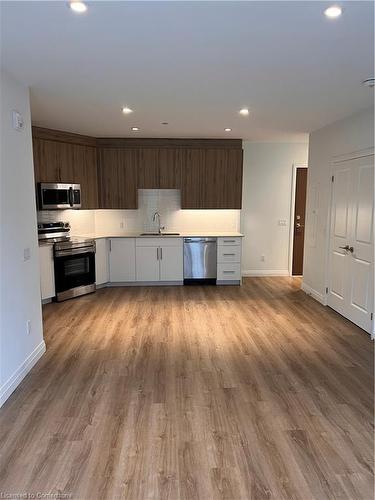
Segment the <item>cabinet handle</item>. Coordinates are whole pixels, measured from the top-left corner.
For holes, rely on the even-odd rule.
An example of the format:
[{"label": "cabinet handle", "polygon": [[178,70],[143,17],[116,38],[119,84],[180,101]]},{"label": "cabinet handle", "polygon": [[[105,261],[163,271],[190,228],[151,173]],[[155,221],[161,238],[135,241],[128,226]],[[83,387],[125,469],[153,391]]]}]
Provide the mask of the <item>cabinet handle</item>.
[{"label": "cabinet handle", "polygon": [[162,260],[163,259],[162,254],[162,247],[160,247],[160,260]]},{"label": "cabinet handle", "polygon": [[157,260],[159,260],[159,247],[156,248],[157,252]]},{"label": "cabinet handle", "polygon": [[109,250],[111,253],[112,249],[112,241],[110,238],[109,243]]},{"label": "cabinet handle", "polygon": [[223,274],[234,274],[235,272],[236,271],[230,270],[226,271],[225,269],[223,272]]},{"label": "cabinet handle", "polygon": [[224,240],[224,243],[235,243],[235,240]]},{"label": "cabinet handle", "polygon": [[235,253],[225,253],[222,255],[227,256],[235,256]]}]

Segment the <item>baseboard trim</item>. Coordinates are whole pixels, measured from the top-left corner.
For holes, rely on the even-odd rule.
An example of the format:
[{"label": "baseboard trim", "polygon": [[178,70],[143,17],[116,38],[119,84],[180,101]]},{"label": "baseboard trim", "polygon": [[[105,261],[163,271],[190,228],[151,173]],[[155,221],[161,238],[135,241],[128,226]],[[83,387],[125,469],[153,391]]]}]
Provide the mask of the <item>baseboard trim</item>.
[{"label": "baseboard trim", "polygon": [[183,281],[140,281],[138,282],[110,282],[106,285],[109,287],[131,287],[152,286],[180,286],[184,284]]},{"label": "baseboard trim", "polygon": [[243,270],[242,272],[242,276],[247,277],[251,277],[272,276],[289,276],[289,271],[290,270],[287,269],[283,270]]},{"label": "baseboard trim", "polygon": [[327,297],[322,294],[318,292],[308,285],[306,283],[302,282],[301,288],[305,293],[313,298],[320,303],[325,306],[327,306]]},{"label": "baseboard trim", "polygon": [[0,387],[0,408],[14,391],[29,372],[42,356],[46,350],[46,346],[44,341],[44,339],[24,361],[5,383]]}]

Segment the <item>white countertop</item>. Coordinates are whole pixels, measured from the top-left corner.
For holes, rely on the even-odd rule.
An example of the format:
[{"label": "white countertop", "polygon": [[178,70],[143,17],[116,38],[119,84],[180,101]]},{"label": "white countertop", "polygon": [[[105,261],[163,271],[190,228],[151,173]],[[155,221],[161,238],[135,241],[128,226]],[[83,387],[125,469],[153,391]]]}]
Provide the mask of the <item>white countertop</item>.
[{"label": "white countertop", "polygon": [[[160,237],[165,238],[197,237],[243,237],[243,234],[236,232],[221,231],[209,232],[204,231],[200,232],[182,232],[178,235],[162,235]],[[86,233],[74,234],[73,237],[90,238],[94,239],[111,238],[124,238],[147,237],[159,237],[159,236],[153,235],[142,235],[141,237],[141,232],[137,232],[107,233]]]}]

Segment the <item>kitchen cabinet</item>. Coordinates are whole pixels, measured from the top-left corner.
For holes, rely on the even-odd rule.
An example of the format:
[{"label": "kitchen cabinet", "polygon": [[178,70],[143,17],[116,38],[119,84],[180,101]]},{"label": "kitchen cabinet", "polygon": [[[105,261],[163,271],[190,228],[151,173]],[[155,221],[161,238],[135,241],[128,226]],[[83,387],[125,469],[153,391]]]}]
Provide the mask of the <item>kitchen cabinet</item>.
[{"label": "kitchen cabinet", "polygon": [[50,299],[55,296],[55,284],[54,269],[53,248],[52,244],[47,244],[39,246],[39,253],[40,275],[41,296],[42,300]]},{"label": "kitchen cabinet", "polygon": [[97,155],[96,148],[89,146],[73,145],[73,177],[74,183],[77,183],[81,185],[81,209],[93,209],[98,208],[98,188],[97,165]]},{"label": "kitchen cabinet", "polygon": [[159,149],[159,189],[181,189],[181,177],[182,169],[184,168],[186,159],[186,149],[169,148]]},{"label": "kitchen cabinet", "polygon": [[149,238],[136,238],[136,279],[141,282],[172,281],[183,281],[183,242],[182,238],[173,238],[151,237]]},{"label": "kitchen cabinet", "polygon": [[120,282],[134,282],[136,278],[135,273],[136,266],[135,251],[135,238],[109,238],[109,281],[113,283]]},{"label": "kitchen cabinet", "polygon": [[205,150],[201,149],[188,149],[186,152],[185,164],[182,170],[181,191],[181,209],[197,209],[202,208],[203,204],[202,201],[203,177],[205,158]]},{"label": "kitchen cabinet", "polygon": [[182,168],[181,195],[181,208],[186,209],[240,209],[242,204],[242,149],[218,149],[220,148],[211,149],[207,148],[199,150],[187,150],[186,165]]},{"label": "kitchen cabinet", "polygon": [[35,182],[48,182],[77,183],[81,185],[81,209],[87,209],[98,208],[98,189],[97,166],[97,159],[95,139],[68,133],[33,127],[33,152],[34,160]]},{"label": "kitchen cabinet", "polygon": [[98,176],[99,182],[99,207],[111,209],[136,209],[138,204],[137,187],[137,175],[139,154],[137,150],[112,148],[99,148],[99,155]]},{"label": "kitchen cabinet", "polygon": [[137,187],[140,189],[159,189],[159,149],[155,148],[145,148],[139,150],[139,160],[138,179],[138,183]]},{"label": "kitchen cabinet", "polygon": [[182,240],[179,239],[178,241],[174,242],[177,245],[173,246],[160,244],[160,281],[183,281],[183,249]]},{"label": "kitchen cabinet", "polygon": [[101,285],[107,283],[109,280],[109,241],[104,238],[96,240],[95,271],[96,269],[96,285]]},{"label": "kitchen cabinet", "polygon": [[184,163],[185,153],[185,149],[167,148],[146,148],[140,150],[140,158],[138,174],[138,189],[180,189],[181,185],[181,170]]},{"label": "kitchen cabinet", "polygon": [[241,261],[242,241],[242,237],[218,237],[217,256],[217,280],[218,284],[233,284],[233,282],[241,283]]}]

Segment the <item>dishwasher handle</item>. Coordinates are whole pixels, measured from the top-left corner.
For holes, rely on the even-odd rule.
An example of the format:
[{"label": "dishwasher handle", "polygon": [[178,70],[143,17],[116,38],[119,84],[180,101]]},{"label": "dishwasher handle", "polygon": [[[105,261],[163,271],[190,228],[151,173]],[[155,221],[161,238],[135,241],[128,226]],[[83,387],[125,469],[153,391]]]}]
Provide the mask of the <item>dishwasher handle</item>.
[{"label": "dishwasher handle", "polygon": [[184,243],[217,243],[217,239],[215,238],[184,238]]}]

